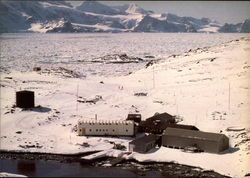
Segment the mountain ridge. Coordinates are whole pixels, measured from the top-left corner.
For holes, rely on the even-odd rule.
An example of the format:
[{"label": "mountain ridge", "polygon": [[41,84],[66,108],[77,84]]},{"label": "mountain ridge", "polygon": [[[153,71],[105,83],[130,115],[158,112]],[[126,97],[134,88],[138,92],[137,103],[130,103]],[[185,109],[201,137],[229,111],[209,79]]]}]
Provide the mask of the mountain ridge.
[{"label": "mountain ridge", "polygon": [[241,23],[235,24],[221,24],[208,18],[202,18],[200,19],[192,17],[183,17],[170,13],[157,14],[152,11],[144,9],[133,3],[117,6],[109,6],[97,1],[85,1],[77,7],[73,7],[70,3],[63,1],[34,1],[30,2],[20,1],[0,1],[0,33],[17,32],[86,32],[164,32],[178,32],[189,33],[187,32],[215,33],[219,32],[226,33],[250,33],[250,18]]}]

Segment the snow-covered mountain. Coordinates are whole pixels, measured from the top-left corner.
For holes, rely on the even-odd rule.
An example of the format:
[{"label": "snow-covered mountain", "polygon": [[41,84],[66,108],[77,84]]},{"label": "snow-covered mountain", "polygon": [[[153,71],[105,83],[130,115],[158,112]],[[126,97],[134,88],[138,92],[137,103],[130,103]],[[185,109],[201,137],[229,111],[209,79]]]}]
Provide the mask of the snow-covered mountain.
[{"label": "snow-covered mountain", "polygon": [[113,15],[121,14],[124,11],[121,11],[118,9],[113,8],[103,4],[96,1],[84,1],[81,5],[76,7],[77,10],[85,12],[91,12],[96,14]]},{"label": "snow-covered mountain", "polygon": [[219,32],[230,33],[240,32],[242,23],[235,24],[231,24],[225,23],[219,30]]},{"label": "snow-covered mountain", "polygon": [[1,14],[0,17],[0,32],[26,32],[30,29],[32,31],[40,31],[37,29],[35,30],[30,28],[36,24],[41,24],[56,21],[58,21],[63,18],[71,23],[85,24],[89,25],[93,25],[101,22],[101,20],[95,16],[89,15],[79,11],[75,10],[71,5],[66,3],[63,1],[57,1],[59,2],[53,1],[54,2],[46,1],[31,1],[27,2],[23,1],[4,1],[0,3]]},{"label": "snow-covered mountain", "polygon": [[196,30],[193,26],[192,24],[184,23],[171,22],[166,19],[165,20],[161,20],[148,15],[144,17],[135,28],[134,31],[139,32],[196,32]]},{"label": "snow-covered mountain", "polygon": [[249,20],[239,24],[234,25],[230,24],[225,24],[224,26],[215,21],[205,18],[198,19],[191,17],[182,17],[169,13],[157,14],[152,11],[146,10],[133,3],[117,6],[109,6],[96,1],[85,1],[80,5],[74,8],[70,3],[63,1],[0,1],[0,32],[82,32],[206,32],[250,32]]},{"label": "snow-covered mountain", "polygon": [[230,33],[238,33],[236,32],[245,33],[250,33],[250,19],[246,19],[244,22],[235,24],[231,24],[225,23],[219,30],[219,32]]},{"label": "snow-covered mountain", "polygon": [[153,12],[154,11],[149,11],[145,10],[137,5],[138,4],[133,3],[129,3],[131,4],[127,5],[127,7],[125,11],[126,12],[129,14],[139,14],[137,13],[142,14],[152,14]]},{"label": "snow-covered mountain", "polygon": [[248,19],[244,21],[241,27],[241,28],[240,32],[245,33],[250,33],[250,19]]}]

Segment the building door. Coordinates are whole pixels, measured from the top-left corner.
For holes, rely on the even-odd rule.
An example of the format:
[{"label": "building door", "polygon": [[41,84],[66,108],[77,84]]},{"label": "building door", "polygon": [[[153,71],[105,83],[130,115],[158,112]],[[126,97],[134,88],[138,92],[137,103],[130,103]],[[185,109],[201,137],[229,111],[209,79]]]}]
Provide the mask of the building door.
[{"label": "building door", "polygon": [[82,135],[85,135],[86,133],[86,132],[85,128],[82,128]]},{"label": "building door", "polygon": [[135,145],[130,144],[129,147],[129,151],[133,152],[134,150]]}]

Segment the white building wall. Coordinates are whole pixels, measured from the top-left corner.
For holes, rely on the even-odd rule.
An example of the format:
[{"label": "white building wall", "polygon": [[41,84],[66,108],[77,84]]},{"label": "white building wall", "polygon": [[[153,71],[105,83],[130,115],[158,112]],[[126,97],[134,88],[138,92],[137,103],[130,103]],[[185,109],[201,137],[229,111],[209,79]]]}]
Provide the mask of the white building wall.
[{"label": "white building wall", "polygon": [[79,136],[84,135],[92,135],[101,136],[105,135],[114,136],[118,135],[123,136],[133,136],[134,134],[134,121],[113,121],[95,120],[83,120],[78,122],[78,134]]}]

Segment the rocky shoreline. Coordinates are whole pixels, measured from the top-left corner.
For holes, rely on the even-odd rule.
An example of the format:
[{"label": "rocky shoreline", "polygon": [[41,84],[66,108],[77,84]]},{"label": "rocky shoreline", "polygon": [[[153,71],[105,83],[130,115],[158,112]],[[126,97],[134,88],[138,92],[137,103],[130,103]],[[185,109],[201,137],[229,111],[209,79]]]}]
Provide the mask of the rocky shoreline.
[{"label": "rocky shoreline", "polygon": [[95,152],[82,153],[76,154],[62,154],[40,153],[15,152],[13,151],[10,152],[6,151],[0,151],[0,160],[7,160],[5,159],[14,160],[32,160],[36,161],[40,160],[47,161],[51,161],[51,160],[66,164],[75,163],[77,162],[84,166],[97,167],[110,167],[108,168],[116,167],[124,169],[132,172],[139,176],[146,176],[148,172],[157,172],[164,177],[195,177],[199,178],[210,177],[224,178],[228,178],[228,177],[215,172],[211,170],[204,170],[200,168],[184,165],[179,164],[171,162],[139,162],[136,160],[124,160],[112,167],[109,163],[115,158],[106,157],[94,160],[90,162],[84,162],[79,159],[80,156],[86,156]]}]

